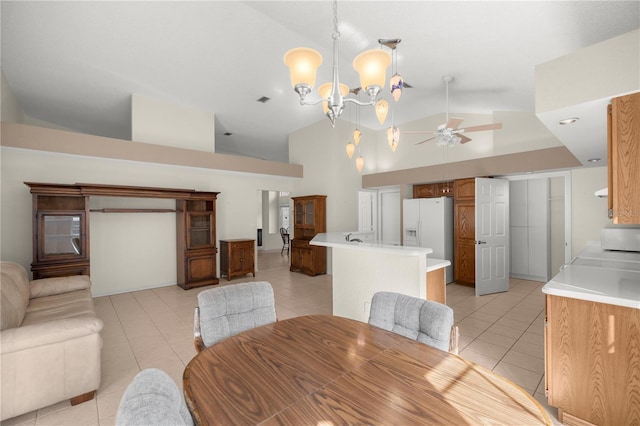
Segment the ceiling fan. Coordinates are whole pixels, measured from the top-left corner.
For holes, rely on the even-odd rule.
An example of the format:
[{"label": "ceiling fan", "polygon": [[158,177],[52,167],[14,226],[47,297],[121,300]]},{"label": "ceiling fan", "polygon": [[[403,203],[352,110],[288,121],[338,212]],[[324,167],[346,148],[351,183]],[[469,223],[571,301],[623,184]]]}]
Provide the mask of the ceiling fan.
[{"label": "ceiling fan", "polygon": [[446,122],[440,125],[437,130],[431,131],[405,131],[404,134],[420,134],[429,133],[435,135],[415,144],[418,145],[437,138],[437,146],[452,146],[458,143],[463,144],[473,140],[464,134],[477,131],[496,130],[502,128],[502,123],[496,123],[459,128],[457,127],[462,123],[463,119],[454,117],[449,118],[449,98],[448,94],[449,84],[455,79],[451,76],[442,76],[446,86],[446,102],[447,106],[446,115]]}]

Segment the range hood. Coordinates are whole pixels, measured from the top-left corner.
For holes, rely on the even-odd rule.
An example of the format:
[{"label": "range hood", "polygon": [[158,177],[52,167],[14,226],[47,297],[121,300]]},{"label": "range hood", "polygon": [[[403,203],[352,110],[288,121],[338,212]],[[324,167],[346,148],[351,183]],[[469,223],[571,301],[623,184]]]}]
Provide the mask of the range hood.
[{"label": "range hood", "polygon": [[606,187],[604,188],[599,190],[595,192],[595,196],[601,198],[607,198],[608,196],[608,188]]}]

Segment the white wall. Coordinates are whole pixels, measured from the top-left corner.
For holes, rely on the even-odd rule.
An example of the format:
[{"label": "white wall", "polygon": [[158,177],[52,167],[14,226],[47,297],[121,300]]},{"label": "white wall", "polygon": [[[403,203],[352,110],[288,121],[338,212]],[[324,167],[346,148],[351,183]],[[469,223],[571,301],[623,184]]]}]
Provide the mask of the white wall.
[{"label": "white wall", "polygon": [[[318,195],[327,195],[327,232],[358,230],[358,191],[361,187],[361,177],[356,169],[354,160],[358,154],[357,149],[353,159],[347,157],[345,149],[346,143],[351,139],[353,128],[348,122],[337,119],[335,128],[331,127],[329,120],[325,119],[313,125],[300,130],[289,135],[289,156],[290,162],[304,165],[304,179],[299,182],[291,196]],[[370,163],[374,157],[375,132],[361,127],[363,134],[359,147],[365,162],[363,173],[373,167]]]},{"label": "white wall", "polygon": [[0,69],[0,116],[2,121],[17,122],[23,122],[24,118],[24,113],[18,104],[15,96],[9,85],[3,72]]},{"label": "white wall", "polygon": [[595,191],[607,187],[607,167],[594,167],[588,168],[573,169],[571,172],[572,192],[572,257],[575,257],[586,245],[590,241],[600,241],[601,237],[601,229],[612,222],[607,215],[608,206],[607,199],[601,199],[594,196]]},{"label": "white wall", "polygon": [[208,152],[215,152],[215,127],[214,114],[206,111],[165,102],[137,94],[133,94],[131,99],[132,109],[132,141],[143,142],[198,150]]},{"label": "white wall", "polygon": [[[292,191],[297,180],[236,173],[218,172],[202,169],[54,154],[39,151],[1,147],[1,259],[19,262],[29,270],[32,259],[31,196],[25,181],[57,183],[94,183],[181,188],[220,192],[217,203],[217,238],[255,238],[258,209],[255,199],[257,189]],[[90,213],[91,269],[94,296],[172,284],[176,282],[175,214],[118,214]]]}]

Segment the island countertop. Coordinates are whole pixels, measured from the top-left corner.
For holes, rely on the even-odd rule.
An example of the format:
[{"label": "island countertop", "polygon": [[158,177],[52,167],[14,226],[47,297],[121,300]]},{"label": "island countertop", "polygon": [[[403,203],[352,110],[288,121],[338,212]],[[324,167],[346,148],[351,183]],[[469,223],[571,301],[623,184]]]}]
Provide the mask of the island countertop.
[{"label": "island countertop", "polygon": [[332,232],[330,233],[318,233],[309,243],[316,245],[329,247],[348,248],[359,250],[374,251],[382,253],[387,252],[396,254],[411,255],[427,255],[433,253],[432,248],[412,247],[374,242],[366,242],[346,241],[344,232]]},{"label": "island countertop", "polygon": [[[350,248],[364,250],[373,250],[385,252],[390,252],[398,254],[417,255],[428,255],[434,252],[431,248],[415,247],[386,244],[375,242],[370,242],[346,241],[345,235],[350,233],[336,232],[331,233],[322,233],[318,234],[311,240],[311,244],[330,247]],[[449,266],[451,262],[445,259],[439,259],[427,257],[427,272],[429,272]]]},{"label": "island countertop", "polygon": [[632,253],[603,251],[591,244],[567,265],[543,287],[542,291],[546,294],[640,309],[640,254]]}]

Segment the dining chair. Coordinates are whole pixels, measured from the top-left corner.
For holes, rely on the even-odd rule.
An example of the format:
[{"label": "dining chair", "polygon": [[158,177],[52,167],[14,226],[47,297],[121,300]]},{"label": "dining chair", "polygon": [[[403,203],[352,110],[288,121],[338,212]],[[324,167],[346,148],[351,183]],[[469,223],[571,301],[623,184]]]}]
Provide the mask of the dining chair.
[{"label": "dining chair", "polygon": [[141,425],[193,425],[193,420],[185,402],[182,393],[174,381],[164,371],[154,368],[150,368],[142,371],[136,375],[123,394],[116,416],[116,425]]},{"label": "dining chair", "polygon": [[285,228],[280,228],[280,234],[283,242],[283,246],[281,252],[281,256],[286,247],[288,253],[289,253],[290,237],[288,230]]},{"label": "dining chair", "polygon": [[370,310],[369,324],[373,325],[439,349],[457,354],[457,327],[453,325],[454,321],[453,310],[444,304],[392,292],[376,292],[372,299]]},{"label": "dining chair", "polygon": [[198,305],[195,309],[194,316],[194,344],[197,352],[209,347],[226,338],[255,327],[275,322],[277,320],[275,308],[275,302],[273,288],[269,282],[251,282],[227,285],[206,290],[198,293]]}]

